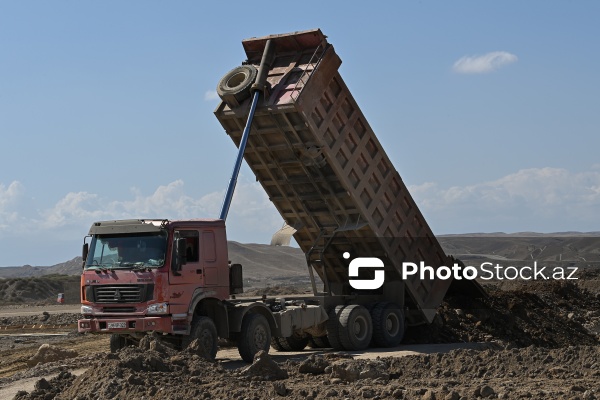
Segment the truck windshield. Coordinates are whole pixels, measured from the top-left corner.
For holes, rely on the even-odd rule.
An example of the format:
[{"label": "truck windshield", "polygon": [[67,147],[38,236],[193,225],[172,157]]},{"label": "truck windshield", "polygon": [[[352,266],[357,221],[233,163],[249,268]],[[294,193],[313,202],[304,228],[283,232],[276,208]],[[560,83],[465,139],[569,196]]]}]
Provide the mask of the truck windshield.
[{"label": "truck windshield", "polygon": [[161,232],[157,233],[116,234],[112,235],[97,235],[93,237],[90,246],[90,250],[86,263],[85,269],[111,269],[124,268],[128,269],[160,267],[164,265],[166,253],[167,241],[167,236],[166,232]]}]

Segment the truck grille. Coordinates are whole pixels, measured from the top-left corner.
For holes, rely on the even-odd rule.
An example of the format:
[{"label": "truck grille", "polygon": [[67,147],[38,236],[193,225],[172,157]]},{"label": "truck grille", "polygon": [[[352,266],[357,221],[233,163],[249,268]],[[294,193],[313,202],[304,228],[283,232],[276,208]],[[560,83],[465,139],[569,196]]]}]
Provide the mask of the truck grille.
[{"label": "truck grille", "polygon": [[132,313],[136,311],[136,307],[103,307],[103,312],[106,313]]},{"label": "truck grille", "polygon": [[93,299],[88,299],[96,303],[138,303],[147,301],[152,299],[154,285],[137,285],[101,285],[93,286]]}]

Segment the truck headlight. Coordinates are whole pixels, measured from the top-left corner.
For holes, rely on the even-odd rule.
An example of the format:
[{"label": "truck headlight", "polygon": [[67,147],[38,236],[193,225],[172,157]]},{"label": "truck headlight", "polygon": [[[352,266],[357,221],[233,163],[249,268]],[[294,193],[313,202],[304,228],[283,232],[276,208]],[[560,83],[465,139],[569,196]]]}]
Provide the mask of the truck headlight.
[{"label": "truck headlight", "polygon": [[81,314],[85,314],[83,315],[89,314],[93,314],[93,310],[92,307],[83,305],[81,307]]},{"label": "truck headlight", "polygon": [[168,313],[168,303],[157,303],[149,306],[148,306],[147,310],[147,314],[164,314]]}]

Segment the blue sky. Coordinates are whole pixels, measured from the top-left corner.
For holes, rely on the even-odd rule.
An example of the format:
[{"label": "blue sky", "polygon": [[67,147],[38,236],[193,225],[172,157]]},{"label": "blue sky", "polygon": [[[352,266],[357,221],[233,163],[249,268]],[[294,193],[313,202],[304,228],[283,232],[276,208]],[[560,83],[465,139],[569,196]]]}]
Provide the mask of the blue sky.
[{"label": "blue sky", "polygon": [[[216,107],[215,87],[222,75],[245,60],[241,39],[320,27],[343,60],[340,72],[435,233],[600,230],[600,152],[599,3],[594,1],[489,1],[315,2],[223,2],[175,1],[32,2],[0,1],[0,266],[54,264],[78,256],[83,238],[93,220],[148,217],[173,218],[216,217],[237,151],[212,113]],[[283,222],[245,165],[228,219],[228,238],[244,242],[266,243]]]}]

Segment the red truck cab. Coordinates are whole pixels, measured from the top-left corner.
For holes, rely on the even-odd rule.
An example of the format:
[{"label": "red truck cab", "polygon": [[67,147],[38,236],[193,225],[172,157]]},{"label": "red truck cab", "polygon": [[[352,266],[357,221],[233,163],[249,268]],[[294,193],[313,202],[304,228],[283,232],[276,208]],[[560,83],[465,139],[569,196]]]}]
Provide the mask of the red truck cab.
[{"label": "red truck cab", "polygon": [[174,340],[188,334],[196,306],[201,301],[212,301],[216,304],[228,298],[236,289],[230,287],[230,270],[224,221],[217,219],[197,219],[181,221],[157,220],[128,220],[95,222],[89,230],[90,243],[84,244],[84,264],[81,279],[81,298],[83,319],[78,321],[78,332],[107,333],[116,333],[123,337],[138,338],[149,330],[172,336]]}]

